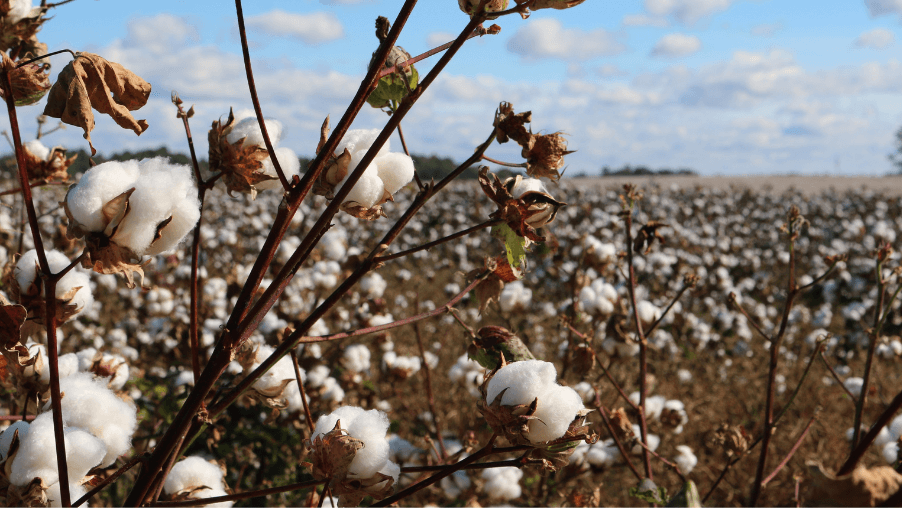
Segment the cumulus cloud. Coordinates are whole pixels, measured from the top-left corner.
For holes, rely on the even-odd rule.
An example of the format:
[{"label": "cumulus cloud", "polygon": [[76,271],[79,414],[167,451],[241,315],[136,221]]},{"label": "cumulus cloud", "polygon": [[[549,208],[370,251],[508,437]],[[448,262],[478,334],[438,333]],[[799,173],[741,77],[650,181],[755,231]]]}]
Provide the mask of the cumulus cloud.
[{"label": "cumulus cloud", "polygon": [[559,20],[551,18],[544,18],[532,22],[518,29],[516,33],[508,40],[507,49],[512,52],[526,59],[556,58],[566,60],[585,60],[600,56],[617,54],[623,52],[625,48],[613,34],[603,29],[598,29],[588,32],[576,28],[570,29],[564,28]]},{"label": "cumulus cloud", "polygon": [[246,22],[247,26],[273,36],[290,37],[298,39],[308,44],[315,45],[341,38],[345,34],[342,24],[334,14],[327,12],[318,12],[306,14],[294,13],[276,9],[265,13],[249,17]]},{"label": "cumulus cloud", "polygon": [[704,18],[725,10],[730,7],[734,0],[645,0],[644,3],[645,10],[653,16],[661,16],[672,17],[681,23],[691,25]]},{"label": "cumulus cloud", "polygon": [[864,0],[871,16],[874,17],[885,15],[898,14],[902,19],[902,0]]},{"label": "cumulus cloud", "polygon": [[427,45],[430,47],[436,47],[443,44],[456,39],[457,35],[449,32],[431,32],[427,37]]},{"label": "cumulus cloud", "polygon": [[690,55],[698,52],[701,48],[701,41],[695,36],[677,33],[673,33],[664,36],[657,42],[651,51],[652,56],[668,58],[676,58]]},{"label": "cumulus cloud", "polygon": [[877,28],[864,32],[855,39],[854,45],[861,48],[882,49],[889,47],[894,43],[895,38],[893,33],[886,29],[880,28]]}]

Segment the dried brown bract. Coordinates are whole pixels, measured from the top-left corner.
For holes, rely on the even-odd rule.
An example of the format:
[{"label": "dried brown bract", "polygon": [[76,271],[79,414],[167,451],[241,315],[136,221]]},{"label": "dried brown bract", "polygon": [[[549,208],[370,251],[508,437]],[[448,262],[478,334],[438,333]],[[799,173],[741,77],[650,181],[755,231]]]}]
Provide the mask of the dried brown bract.
[{"label": "dried brown bract", "polygon": [[533,454],[543,460],[542,467],[544,472],[558,471],[569,464],[569,459],[581,441],[591,444],[597,443],[598,435],[591,431],[586,422],[586,416],[595,410],[587,409],[581,409],[569,426],[564,435],[559,438],[539,446]]},{"label": "dried brown bract", "polygon": [[727,423],[723,423],[712,433],[708,440],[708,447],[714,449],[720,449],[726,457],[730,458],[743,455],[748,450],[749,444],[749,437],[746,431],[743,427],[736,425],[730,425]]},{"label": "dried brown bract", "polygon": [[66,158],[66,149],[61,146],[53,147],[46,159],[42,159],[33,154],[28,150],[27,146],[23,146],[25,157],[25,168],[32,186],[40,185],[51,182],[65,182],[69,180],[69,175],[68,170],[72,163],[76,160],[77,156]]},{"label": "dried brown bract", "polygon": [[544,238],[537,233],[536,229],[553,222],[559,209],[567,203],[556,200],[546,192],[530,190],[520,193],[518,188],[523,176],[512,177],[502,183],[495,174],[488,172],[488,167],[483,166],[480,170],[478,179],[485,194],[496,203],[498,209],[489,216],[494,219],[502,219],[517,235],[536,242],[543,242]]},{"label": "dried brown bract", "polygon": [[245,137],[231,144],[226,138],[235,125],[235,118],[231,108],[227,121],[223,124],[221,120],[214,121],[208,134],[209,156],[210,171],[223,173],[222,179],[230,196],[235,192],[249,193],[255,199],[257,191],[255,185],[262,182],[277,179],[262,172],[264,162],[269,156],[267,149],[256,145],[244,145]]},{"label": "dried brown bract", "polygon": [[624,408],[620,407],[612,411],[610,415],[610,421],[616,437],[626,448],[630,448],[634,444],[638,437],[634,433],[632,424],[629,419]]},{"label": "dried brown bract", "polygon": [[511,405],[502,405],[501,401],[508,388],[503,389],[490,404],[486,402],[486,396],[485,391],[489,383],[487,379],[483,383],[481,388],[483,392],[478,404],[478,408],[494,432],[505,437],[512,445],[532,445],[527,437],[529,430],[528,424],[530,420],[534,419],[534,415],[538,407],[538,397],[529,404]]},{"label": "dried brown bract", "polygon": [[[27,327],[30,328],[34,325],[45,325],[46,302],[43,290],[43,275],[37,262],[35,262],[35,269],[37,276],[29,287],[20,287],[18,281],[14,275],[14,270],[6,274],[4,284],[13,300],[17,301],[27,309],[28,316]],[[68,320],[81,311],[76,304],[72,303],[77,292],[83,288],[74,287],[56,300],[56,319],[59,324]]]},{"label": "dried brown bract", "polygon": [[110,115],[117,124],[124,128],[133,130],[138,136],[147,129],[149,124],[144,120],[137,120],[129,113],[145,106],[151,91],[151,85],[118,63],[110,62],[95,54],[82,52],[61,71],[56,82],[51,89],[43,114],[60,119],[68,124],[80,127],[84,130],[84,137],[90,144],[92,155],[97,153],[91,142],[90,133],[95,124],[92,108],[101,113]]},{"label": "dried brown bract", "polygon": [[48,18],[44,17],[48,10],[48,6],[40,6],[32,8],[25,16],[18,20],[13,20],[8,16],[12,6],[12,2],[8,0],[0,0],[0,51],[5,52],[13,48],[19,47],[26,50],[19,53],[24,55],[32,45],[30,41],[36,41],[35,37],[42,25]]},{"label": "dried brown bract", "polygon": [[[586,1],[587,0],[536,0],[529,8],[533,10],[548,9],[548,8],[561,10],[574,7]],[[525,3],[526,0],[518,0],[518,3]]]},{"label": "dried brown bract", "polygon": [[666,224],[656,221],[650,221],[640,228],[634,241],[633,247],[634,251],[644,254],[648,254],[656,240],[662,244],[666,243],[664,236],[660,234],[659,229],[670,226]]},{"label": "dried brown bract", "polygon": [[[13,98],[17,106],[24,106],[31,105],[39,101],[51,87],[48,73],[50,64],[32,63],[17,67],[6,54],[2,53],[4,71],[8,73]],[[0,97],[5,97],[5,91],[0,86]]]},{"label": "dried brown bract", "polygon": [[559,171],[564,165],[564,156],[574,152],[567,150],[567,143],[561,132],[549,134],[534,134],[524,125],[531,122],[531,112],[515,113],[511,104],[503,101],[497,110],[494,123],[498,142],[505,143],[509,140],[515,140],[522,148],[521,155],[526,161],[527,176],[538,178],[544,177],[556,181],[561,177]]},{"label": "dried brown bract", "polygon": [[488,369],[497,369],[504,365],[505,359],[515,361],[535,360],[535,357],[520,338],[505,328],[497,326],[487,326],[478,330],[476,339],[468,347],[467,352],[469,357]]},{"label": "dried brown bract", "polygon": [[[474,294],[480,303],[479,312],[483,313],[489,304],[493,301],[497,302],[504,287],[505,280],[500,277],[496,272],[500,261],[495,258],[486,258],[484,262],[484,269],[493,272],[481,281],[473,290]],[[472,271],[467,274],[467,280],[471,280],[483,273],[484,270],[477,269]],[[507,264],[506,257],[502,257],[503,262]]]}]

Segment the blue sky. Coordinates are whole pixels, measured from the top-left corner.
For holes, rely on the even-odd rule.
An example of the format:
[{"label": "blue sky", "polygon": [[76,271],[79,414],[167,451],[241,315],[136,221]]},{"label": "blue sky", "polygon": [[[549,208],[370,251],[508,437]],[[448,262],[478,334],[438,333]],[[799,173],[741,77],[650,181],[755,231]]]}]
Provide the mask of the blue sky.
[{"label": "blue sky", "polygon": [[[494,109],[501,100],[511,101],[517,110],[533,110],[533,130],[567,133],[574,153],[567,158],[568,172],[598,173],[603,166],[691,167],[703,174],[885,174],[892,169],[885,156],[893,149],[893,133],[902,126],[902,0],[591,0],[566,11],[541,10],[525,21],[516,16],[497,20],[502,33],[470,41],[403,124],[412,151],[464,159],[489,132]],[[152,99],[135,117],[148,119],[151,128],[139,137],[99,116],[92,140],[102,153],[164,145],[186,151],[183,133],[168,98],[174,88],[188,104],[195,104],[194,132],[201,133],[230,107],[250,108],[238,41],[233,2],[79,0],[57,8],[38,37],[51,48],[96,52],[135,71],[154,85]],[[397,0],[267,1],[244,1],[256,76],[265,114],[285,124],[283,143],[301,154],[312,154],[323,117],[338,118],[358,85],[375,44],[373,21],[379,14],[393,19],[402,2]],[[452,38],[468,21],[452,0],[422,0],[398,43],[414,55]],[[74,127],[46,139],[74,149],[87,145]],[[378,110],[366,109],[354,127],[377,128],[388,118]],[[495,145],[489,154],[516,162],[519,150],[508,145]],[[34,132],[34,118],[41,106],[20,111],[26,133]],[[69,58],[54,57],[54,71],[61,69]],[[417,66],[423,74],[434,64],[435,57]],[[197,135],[201,152],[205,151],[205,136]]]}]

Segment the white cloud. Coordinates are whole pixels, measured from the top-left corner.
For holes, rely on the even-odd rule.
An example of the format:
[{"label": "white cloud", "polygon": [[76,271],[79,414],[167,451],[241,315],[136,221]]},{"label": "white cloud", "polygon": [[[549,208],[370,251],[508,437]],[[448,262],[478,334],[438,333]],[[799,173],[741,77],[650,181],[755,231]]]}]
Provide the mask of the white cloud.
[{"label": "white cloud", "polygon": [[452,41],[456,39],[457,35],[449,32],[431,32],[427,37],[427,44],[430,48],[439,46],[448,42]]},{"label": "white cloud", "polygon": [[670,58],[676,58],[690,55],[698,52],[701,48],[701,41],[695,36],[677,33],[673,33],[664,36],[656,43],[651,51],[651,56]]},{"label": "white cloud", "polygon": [[770,37],[783,30],[784,27],[782,23],[776,22],[778,23],[760,24],[755,26],[750,30],[751,35],[762,37]]},{"label": "white cloud", "polygon": [[898,14],[902,18],[902,0],[864,0],[871,16],[874,17],[892,14]]},{"label": "white cloud", "polygon": [[613,55],[622,52],[625,48],[612,33],[600,28],[589,32],[574,28],[570,29],[564,28],[559,20],[551,18],[544,18],[529,23],[521,28],[508,40],[507,49],[527,59],[556,58],[567,60],[585,60],[604,55]]},{"label": "white cloud", "polygon": [[617,66],[612,64],[605,64],[597,69],[597,74],[602,77],[618,77],[628,75],[628,73]]},{"label": "white cloud", "polygon": [[270,35],[292,37],[312,45],[320,44],[341,38],[345,34],[341,23],[334,14],[327,12],[318,12],[307,14],[301,14],[288,12],[278,9],[250,17],[247,20],[247,26]]},{"label": "white cloud", "polygon": [[647,14],[632,14],[630,15],[625,15],[622,21],[623,26],[646,26],[663,28],[670,26],[670,22],[666,18],[646,15]]},{"label": "white cloud", "polygon": [[644,6],[647,12],[654,16],[663,16],[672,17],[682,23],[691,25],[704,18],[725,10],[730,7],[734,0],[644,0]]},{"label": "white cloud", "polygon": [[895,42],[895,36],[891,31],[881,28],[876,28],[871,30],[864,32],[855,39],[854,45],[861,48],[882,49],[889,47]]}]

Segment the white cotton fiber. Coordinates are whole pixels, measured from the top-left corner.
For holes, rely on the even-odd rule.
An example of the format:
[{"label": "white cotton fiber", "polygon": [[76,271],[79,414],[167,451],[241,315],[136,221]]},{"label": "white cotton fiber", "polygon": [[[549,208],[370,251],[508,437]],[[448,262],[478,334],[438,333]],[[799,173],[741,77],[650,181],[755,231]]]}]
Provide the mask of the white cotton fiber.
[{"label": "white cotton fiber", "polygon": [[[45,494],[48,500],[49,506],[54,507],[58,507],[62,506],[60,488],[61,484],[58,482],[49,486]],[[69,487],[70,501],[74,502],[84,496],[87,492],[84,486],[76,481],[69,481]],[[86,502],[82,506],[89,506]]]},{"label": "white cotton fiber", "polygon": [[891,464],[895,463],[898,459],[899,453],[899,446],[898,441],[892,441],[885,444],[882,448],[882,454],[884,458],[887,463]]},{"label": "white cotton fiber", "polygon": [[370,367],[371,352],[367,346],[362,344],[354,344],[345,349],[343,356],[343,363],[348,369],[354,372],[361,373],[367,371]]},{"label": "white cotton fiber", "polygon": [[528,361],[513,362],[498,370],[490,381],[487,390],[486,402],[491,404],[495,398],[504,388],[508,388],[501,400],[501,405],[511,405],[530,404],[541,392],[544,386],[554,383],[557,375],[555,367],[552,363],[538,360],[526,360]]},{"label": "white cotton fiber", "polygon": [[[90,432],[104,442],[106,450],[101,466],[106,467],[113,463],[117,457],[127,452],[131,447],[131,439],[137,426],[136,409],[133,403],[126,402],[118,397],[106,384],[104,380],[95,380],[92,374],[80,372],[60,380],[60,390],[66,394],[62,400],[63,419],[65,424],[72,427],[79,427]],[[43,410],[49,410],[49,401]]]},{"label": "white cotton fiber", "polygon": [[[58,371],[60,379],[70,376],[79,371],[79,361],[77,356],[73,353],[58,356]],[[40,350],[45,359],[41,370],[40,377],[42,383],[50,383],[50,363],[47,357],[46,349],[43,345],[39,345]]]},{"label": "white cotton fiber", "polygon": [[[366,208],[370,208],[384,196],[384,185],[382,181],[378,176],[378,171],[375,165],[371,164],[364,172],[349,193],[345,198],[344,202],[354,202]],[[340,183],[338,187],[342,189],[347,181],[347,175]],[[350,176],[352,169],[349,169],[348,177]]]},{"label": "white cotton fiber", "polygon": [[387,283],[383,277],[378,273],[372,273],[362,278],[359,284],[360,289],[365,293],[368,298],[381,298],[384,294],[384,292],[387,287]]},{"label": "white cotton fiber", "polygon": [[522,178],[512,189],[511,193],[516,199],[528,192],[542,192],[547,193],[547,190],[541,180],[534,178]]},{"label": "white cotton fiber", "polygon": [[88,274],[76,268],[71,270],[62,278],[57,283],[56,293],[57,297],[61,297],[67,293],[72,289],[77,287],[79,288],[75,293],[68,305],[75,305],[77,309],[82,310],[88,309],[95,302],[91,291],[90,278]]},{"label": "white cotton fiber", "polygon": [[33,8],[33,4],[32,0],[12,0],[10,3],[10,9],[7,15],[7,19],[10,24],[16,24],[29,14]]},{"label": "white cotton fiber", "polygon": [[[352,129],[347,132],[335,149],[336,154],[342,154],[345,148],[353,155],[358,152],[365,152],[368,150],[380,133],[380,129]],[[377,157],[387,154],[390,149],[390,142],[387,140],[377,153]]]},{"label": "white cotton fiber", "polygon": [[8,426],[0,435],[0,460],[5,460],[7,456],[13,440],[14,435],[18,430],[18,435],[20,442],[24,439],[28,432],[30,427],[29,423],[24,421],[19,420]]},{"label": "white cotton fiber", "polygon": [[680,445],[676,447],[679,454],[673,461],[679,466],[680,471],[685,475],[690,473],[698,463],[698,459],[695,455],[690,447],[685,445]]},{"label": "white cotton fiber", "polygon": [[[278,361],[264,374],[253,384],[254,388],[261,391],[270,390],[280,387],[285,380],[296,381],[296,377],[293,362],[289,356],[284,356]],[[255,361],[247,371],[249,373],[261,365],[275,350],[271,347],[267,345],[259,345],[255,354]]]},{"label": "white cotton fiber", "polygon": [[[300,161],[297,155],[292,149],[285,147],[274,148],[276,157],[285,176],[290,184],[294,176],[299,175],[300,171]],[[271,158],[268,157],[262,161],[261,172],[276,179],[257,183],[255,186],[258,190],[266,190],[278,188],[282,186]]]},{"label": "white cotton fiber", "polygon": [[[200,215],[200,206],[197,196],[197,188],[189,166],[171,164],[167,158],[159,157],[140,161],[140,176],[135,184],[136,189],[129,199],[129,212],[121,222],[113,240],[120,245],[128,247],[138,255],[154,255],[173,249],[194,226]],[[158,225],[171,217],[172,221],[162,229],[162,236],[152,244]]]},{"label": "white cotton fiber", "polygon": [[86,171],[80,180],[68,193],[66,201],[74,219],[90,231],[100,231],[104,229],[103,219],[101,211],[104,205],[124,192],[134,187],[140,173],[138,162],[134,160],[119,162],[113,161],[102,163]]},{"label": "white cotton fiber", "polygon": [[[191,495],[191,499],[203,499],[225,495],[222,470],[217,465],[197,456],[189,456],[175,464],[172,468],[164,483],[163,489],[168,494],[172,495],[181,491],[195,489],[199,487],[208,487],[209,489],[198,490]],[[223,502],[204,506],[222,507],[227,508],[232,506],[233,502]]]},{"label": "white cotton fiber", "polygon": [[[244,137],[244,142],[242,146],[256,145],[261,147],[265,147],[265,143],[263,139],[262,133],[256,116],[249,116],[236,122],[226,139],[230,143],[234,144]],[[273,146],[277,146],[280,142],[282,131],[282,126],[281,122],[271,119],[264,119],[268,135]]]},{"label": "white cotton fiber", "polygon": [[389,193],[393,194],[409,183],[413,178],[415,170],[413,161],[410,156],[402,153],[387,153],[376,158],[375,163],[377,165],[379,178],[383,181],[385,188]]},{"label": "white cotton fiber", "polygon": [[[15,269],[15,276],[21,291],[25,292],[30,285],[35,281],[38,267],[38,260],[37,251],[33,249],[24,253],[17,263]],[[67,256],[61,252],[56,250],[44,251],[49,267],[52,272],[57,273],[68,266],[71,262]]]},{"label": "white cotton fiber", "polygon": [[481,489],[492,499],[510,500],[519,497],[522,493],[522,489],[519,482],[523,475],[522,469],[514,467],[501,467],[497,468],[488,468],[483,471],[482,477],[485,482]]},{"label": "white cotton fiber", "polygon": [[38,140],[32,140],[24,143],[24,148],[33,155],[39,159],[43,161],[47,159],[50,153],[50,150]]},{"label": "white cotton fiber", "polygon": [[340,419],[341,428],[350,436],[364,442],[364,448],[358,450],[348,470],[349,475],[363,479],[371,477],[385,468],[389,462],[390,445],[385,436],[390,423],[386,414],[375,409],[367,411],[355,406],[342,406],[330,414],[319,416],[311,439],[324,435],[333,429],[336,423]]},{"label": "white cotton fiber", "polygon": [[574,389],[554,384],[546,386],[544,391],[538,395],[538,403],[536,413],[534,414],[535,420],[531,420],[528,425],[529,430],[528,439],[534,443],[546,442],[561,437],[567,430],[570,424],[584,406],[578,393]]},{"label": "white cotton fiber", "polygon": [[621,456],[620,451],[612,439],[608,439],[603,441],[600,440],[591,446],[586,455],[586,459],[592,466],[599,467],[605,467],[613,465]]},{"label": "white cotton fiber", "polygon": [[[18,486],[23,486],[36,477],[41,477],[48,485],[59,481],[52,413],[44,412],[33,420],[25,437],[20,442],[20,447],[12,464],[9,481]],[[102,458],[106,452],[104,443],[83,429],[70,427],[64,429],[69,481],[77,481],[84,477],[90,469],[100,464]]]}]

